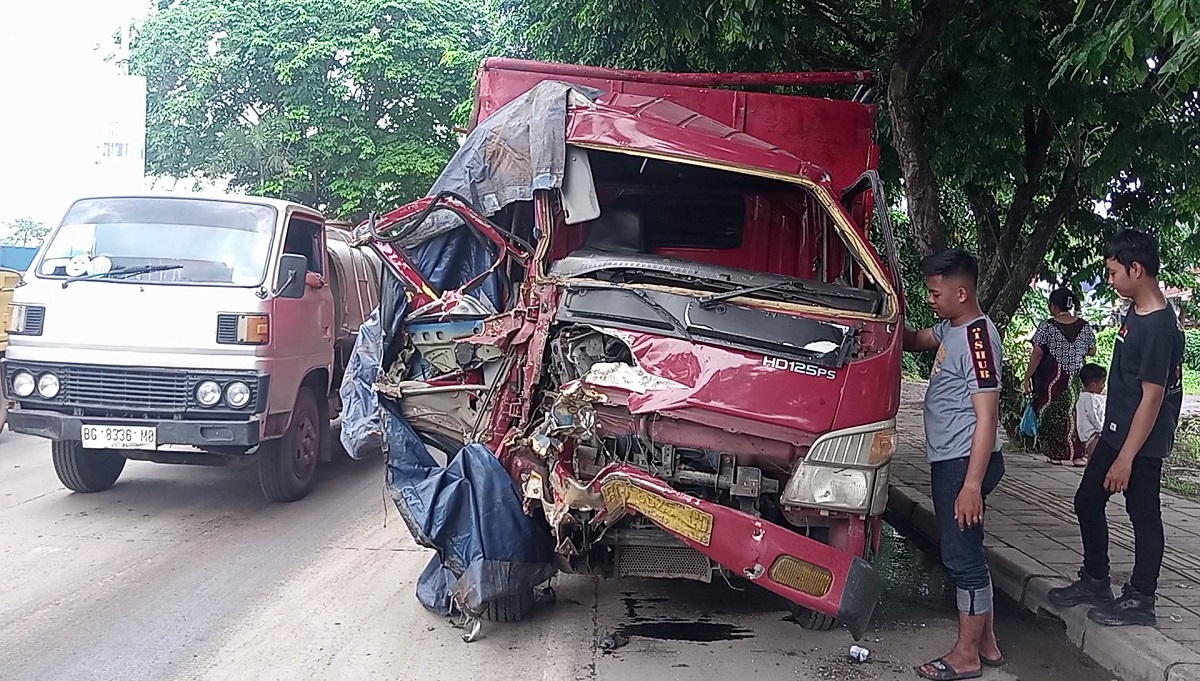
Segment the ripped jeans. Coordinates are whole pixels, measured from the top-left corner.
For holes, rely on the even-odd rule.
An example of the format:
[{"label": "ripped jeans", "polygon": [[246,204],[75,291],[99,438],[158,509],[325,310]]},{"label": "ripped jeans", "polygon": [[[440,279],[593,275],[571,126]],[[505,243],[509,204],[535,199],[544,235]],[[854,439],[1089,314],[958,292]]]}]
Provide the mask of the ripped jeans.
[{"label": "ripped jeans", "polygon": [[[969,460],[968,456],[957,459],[931,463],[931,481],[932,495],[939,533],[939,546],[942,560],[956,588],[958,612],[969,615],[983,615],[992,611],[994,597],[992,583],[984,549],[984,524],[960,529],[954,514],[955,503],[965,481]],[[998,451],[992,454],[983,480],[982,491],[986,506],[986,498],[999,484],[1005,469],[1002,453]]]}]

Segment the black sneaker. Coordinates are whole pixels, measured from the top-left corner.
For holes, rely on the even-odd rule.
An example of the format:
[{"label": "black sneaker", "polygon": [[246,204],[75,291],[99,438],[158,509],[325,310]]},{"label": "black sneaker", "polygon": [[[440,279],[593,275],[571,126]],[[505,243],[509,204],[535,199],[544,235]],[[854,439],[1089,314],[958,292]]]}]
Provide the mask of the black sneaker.
[{"label": "black sneaker", "polygon": [[1111,603],[1093,608],[1088,613],[1089,619],[1102,625],[1109,626],[1126,626],[1131,625],[1157,627],[1157,619],[1155,607],[1155,597],[1143,595],[1129,585],[1125,585],[1120,598]]},{"label": "black sneaker", "polygon": [[1062,607],[1072,607],[1082,604],[1090,604],[1094,606],[1102,606],[1112,603],[1113,597],[1109,578],[1095,579],[1088,576],[1084,571],[1079,570],[1079,579],[1067,587],[1053,588],[1048,591],[1048,599],[1055,605]]}]

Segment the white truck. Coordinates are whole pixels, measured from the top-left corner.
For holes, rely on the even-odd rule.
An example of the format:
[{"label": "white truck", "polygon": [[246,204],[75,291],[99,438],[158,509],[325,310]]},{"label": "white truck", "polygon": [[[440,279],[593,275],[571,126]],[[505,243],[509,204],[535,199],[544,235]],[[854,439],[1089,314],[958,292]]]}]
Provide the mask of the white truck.
[{"label": "white truck", "polygon": [[64,486],[77,492],[98,492],[112,487],[129,459],[168,463],[221,465],[256,460],[263,494],[272,501],[297,501],[311,490],[318,461],[331,459],[337,446],[333,431],[340,409],[337,391],[361,323],[378,306],[380,262],[371,250],[351,247],[351,233],[311,208],[283,201],[248,196],[140,195],[84,198],[74,202],[46,240],[14,296],[8,325],[9,347],[3,362],[3,388],[10,405],[10,430],[51,440],[54,467]]}]

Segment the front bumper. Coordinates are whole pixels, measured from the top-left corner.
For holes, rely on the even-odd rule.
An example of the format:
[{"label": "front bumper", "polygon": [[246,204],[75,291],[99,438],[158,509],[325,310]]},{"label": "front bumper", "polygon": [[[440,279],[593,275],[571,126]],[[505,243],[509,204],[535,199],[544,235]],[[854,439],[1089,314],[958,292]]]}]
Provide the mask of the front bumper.
[{"label": "front bumper", "polygon": [[81,440],[83,425],[114,425],[156,427],[158,445],[182,445],[200,447],[251,447],[260,442],[260,421],[192,421],[133,419],[91,418],[84,419],[48,411],[29,411],[17,409],[9,413],[8,425],[13,432],[56,440]]},{"label": "front bumper", "polygon": [[664,482],[637,468],[624,464],[615,464],[603,470],[592,483],[592,489],[602,495],[604,502],[603,520],[611,525],[627,513],[638,513],[720,565],[801,606],[835,617],[845,624],[857,641],[864,635],[882,589],[882,579],[871,564],[860,558],[735,509],[700,499],[673,489]]}]

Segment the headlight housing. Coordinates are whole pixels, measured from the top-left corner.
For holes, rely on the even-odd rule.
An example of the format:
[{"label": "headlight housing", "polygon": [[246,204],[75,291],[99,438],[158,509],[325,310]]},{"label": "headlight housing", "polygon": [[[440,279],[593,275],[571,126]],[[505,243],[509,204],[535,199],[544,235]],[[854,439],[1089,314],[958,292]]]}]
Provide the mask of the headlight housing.
[{"label": "headlight housing", "polygon": [[813,444],[806,457],[797,467],[783,491],[782,500],[785,505],[815,508],[859,514],[874,515],[882,512],[886,503],[889,465],[898,443],[895,419],[825,434]]},{"label": "headlight housing", "polygon": [[195,393],[197,401],[202,407],[212,407],[216,405],[220,402],[222,395],[222,390],[219,384],[211,380],[204,380],[197,387]]},{"label": "headlight housing", "polygon": [[13,394],[20,398],[26,398],[32,395],[35,391],[37,382],[34,377],[30,372],[21,370],[15,373],[12,380],[12,386]]},{"label": "headlight housing", "polygon": [[224,393],[225,402],[230,407],[236,409],[241,409],[247,406],[251,399],[252,393],[250,387],[245,383],[241,381],[233,381],[226,386]]},{"label": "headlight housing", "polygon": [[61,390],[61,384],[59,378],[53,373],[47,372],[38,377],[37,386],[37,392],[42,398],[49,399],[53,399],[58,396]]}]

